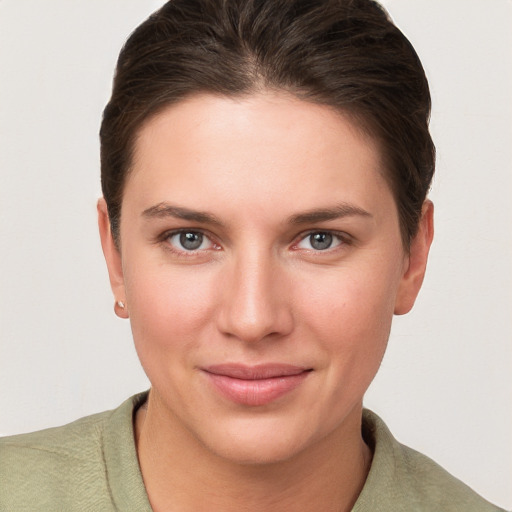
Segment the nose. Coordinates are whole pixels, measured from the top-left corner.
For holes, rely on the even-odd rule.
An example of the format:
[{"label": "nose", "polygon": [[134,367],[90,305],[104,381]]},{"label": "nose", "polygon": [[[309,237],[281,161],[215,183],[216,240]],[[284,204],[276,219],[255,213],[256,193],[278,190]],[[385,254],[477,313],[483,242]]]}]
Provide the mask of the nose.
[{"label": "nose", "polygon": [[252,255],[247,253],[240,257],[234,259],[222,275],[222,281],[220,285],[222,299],[218,316],[218,326],[224,335],[231,336],[248,343],[253,343],[265,339],[276,339],[290,333],[293,329],[292,301],[289,293],[290,289],[285,270],[281,268],[279,262],[273,260],[271,256],[261,251],[253,251]]}]

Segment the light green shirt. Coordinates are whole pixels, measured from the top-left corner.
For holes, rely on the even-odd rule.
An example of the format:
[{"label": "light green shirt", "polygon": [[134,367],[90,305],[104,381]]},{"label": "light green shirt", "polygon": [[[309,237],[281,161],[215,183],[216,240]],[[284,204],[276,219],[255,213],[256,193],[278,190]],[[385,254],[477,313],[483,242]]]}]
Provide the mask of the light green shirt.
[{"label": "light green shirt", "polygon": [[[131,398],[116,409],[80,419],[66,426],[0,439],[0,512],[38,511],[95,512],[123,511],[152,512],[139,468],[134,441],[133,424],[134,411],[146,399],[147,393],[142,393]],[[352,512],[440,512],[489,512],[503,510],[490,504],[425,456],[398,443],[381,420],[375,414],[365,410],[363,422],[365,437],[374,450],[372,465],[364,487]]]}]

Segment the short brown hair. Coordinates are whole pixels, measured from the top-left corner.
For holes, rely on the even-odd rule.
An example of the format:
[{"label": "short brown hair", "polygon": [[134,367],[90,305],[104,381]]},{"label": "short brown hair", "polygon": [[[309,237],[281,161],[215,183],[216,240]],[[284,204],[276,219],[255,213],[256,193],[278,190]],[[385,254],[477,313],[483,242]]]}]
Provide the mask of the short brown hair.
[{"label": "short brown hair", "polygon": [[101,129],[101,180],[114,238],[118,242],[123,189],[131,164],[135,140],[142,123],[164,108],[195,93],[206,92],[230,96],[246,94],[262,89],[285,90],[305,100],[328,105],[348,115],[380,143],[386,174],[397,205],[403,242],[407,248],[417,229],[423,203],[430,186],[435,166],[435,150],[428,128],[431,105],[428,83],[418,56],[410,43],[379,4],[370,0],[171,0],[151,16],[132,33],[121,51],[117,65],[111,98],[104,111]]}]

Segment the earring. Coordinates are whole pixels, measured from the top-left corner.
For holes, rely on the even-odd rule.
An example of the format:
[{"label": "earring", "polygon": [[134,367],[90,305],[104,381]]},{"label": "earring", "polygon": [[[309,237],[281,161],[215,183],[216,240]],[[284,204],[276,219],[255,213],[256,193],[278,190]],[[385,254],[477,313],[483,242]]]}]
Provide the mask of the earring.
[{"label": "earring", "polygon": [[128,313],[127,311],[125,302],[120,300],[116,300],[114,304],[114,311],[117,316],[121,318],[128,318]]}]

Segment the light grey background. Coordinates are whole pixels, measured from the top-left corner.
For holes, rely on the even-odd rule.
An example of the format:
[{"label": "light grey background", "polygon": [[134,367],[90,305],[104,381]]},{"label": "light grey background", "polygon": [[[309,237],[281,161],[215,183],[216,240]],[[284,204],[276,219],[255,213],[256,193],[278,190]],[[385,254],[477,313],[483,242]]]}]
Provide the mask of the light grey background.
[{"label": "light grey background", "polygon": [[[128,323],[116,318],[96,228],[95,203],[100,193],[97,133],[102,109],[108,98],[112,73],[119,49],[129,32],[162,2],[135,0],[0,0],[0,434],[9,434],[61,424],[81,416],[116,406],[126,397],[149,386],[133,350]],[[438,170],[431,196],[436,206],[436,235],[424,288],[413,312],[395,321],[388,352],[365,403],[382,415],[399,440],[425,452],[490,500],[512,509],[512,319],[512,2],[508,0],[387,0],[385,4],[420,54],[431,83],[434,106],[432,128],[438,151]]]}]

